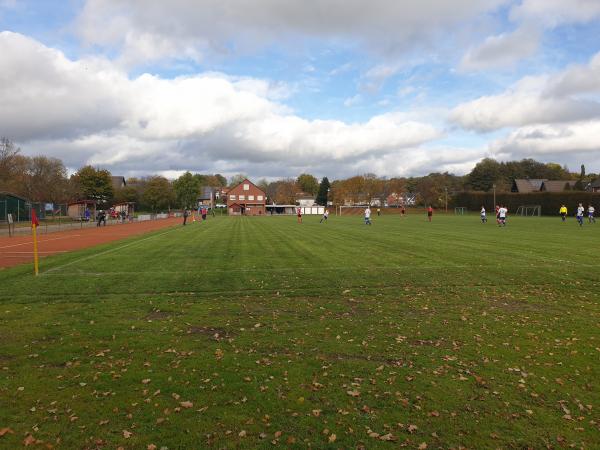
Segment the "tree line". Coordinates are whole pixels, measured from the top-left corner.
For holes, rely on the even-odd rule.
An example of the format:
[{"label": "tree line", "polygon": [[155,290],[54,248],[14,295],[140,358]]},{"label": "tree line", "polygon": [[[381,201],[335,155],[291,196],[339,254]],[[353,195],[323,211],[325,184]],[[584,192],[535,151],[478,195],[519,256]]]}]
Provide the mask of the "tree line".
[{"label": "tree line", "polygon": [[[494,186],[498,192],[509,192],[515,178],[541,178],[555,180],[575,180],[574,189],[582,189],[599,175],[585,172],[583,164],[579,173],[570,172],[567,167],[554,163],[544,163],[529,159],[517,161],[499,162],[489,157],[478,162],[468,175],[458,176],[447,172],[441,173],[436,172],[420,177],[382,177],[369,173],[331,181],[325,176],[320,181],[312,174],[304,173],[295,178],[284,178],[272,181],[261,179],[256,184],[266,193],[269,202],[280,204],[294,204],[300,195],[314,196],[319,205],[351,203],[364,204],[379,200],[382,204],[389,200],[401,202],[400,196],[411,195],[419,205],[431,205],[438,208],[458,193],[473,191],[489,192]],[[159,211],[171,208],[194,207],[203,187],[217,189],[236,185],[248,177],[244,174],[236,174],[228,180],[220,174],[193,174],[189,171],[172,181],[160,175],[126,179],[126,187],[116,188],[112,185],[111,172],[86,165],[70,176],[61,160],[41,155],[32,157],[22,155],[20,150],[9,139],[0,138],[0,191],[8,191],[35,202],[50,202],[59,204],[82,199],[96,200],[102,208],[117,202],[135,202],[137,210]]]}]

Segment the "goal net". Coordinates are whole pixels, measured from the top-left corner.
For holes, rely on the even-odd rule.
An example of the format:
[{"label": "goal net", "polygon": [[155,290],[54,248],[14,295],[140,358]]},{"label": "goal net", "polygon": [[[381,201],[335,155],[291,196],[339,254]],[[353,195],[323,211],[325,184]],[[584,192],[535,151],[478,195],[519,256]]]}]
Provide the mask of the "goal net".
[{"label": "goal net", "polygon": [[455,207],[454,210],[454,214],[457,215],[463,215],[466,213],[467,209],[466,207]]},{"label": "goal net", "polygon": [[541,216],[541,205],[521,205],[523,206],[519,206],[516,212],[516,215],[526,217],[537,217]]},{"label": "goal net", "polygon": [[[367,207],[367,205],[346,205],[342,206],[338,206],[337,209],[339,215],[363,215],[364,211]],[[377,208],[371,208],[371,209],[376,211]]]}]

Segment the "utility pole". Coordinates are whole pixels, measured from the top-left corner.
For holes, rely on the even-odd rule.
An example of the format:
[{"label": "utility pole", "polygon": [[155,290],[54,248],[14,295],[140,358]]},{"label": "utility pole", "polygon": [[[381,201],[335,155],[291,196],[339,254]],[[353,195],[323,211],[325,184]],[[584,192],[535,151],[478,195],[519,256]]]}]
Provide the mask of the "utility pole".
[{"label": "utility pole", "polygon": [[448,191],[446,186],[445,189],[445,211],[447,215],[448,209]]},{"label": "utility pole", "polygon": [[496,205],[496,184],[493,184],[493,206],[495,209]]}]

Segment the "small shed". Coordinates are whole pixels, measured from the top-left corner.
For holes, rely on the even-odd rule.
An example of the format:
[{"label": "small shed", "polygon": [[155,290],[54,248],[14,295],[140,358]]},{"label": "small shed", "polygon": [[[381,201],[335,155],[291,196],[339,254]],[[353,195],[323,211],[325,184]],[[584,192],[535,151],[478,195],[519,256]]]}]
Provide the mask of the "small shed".
[{"label": "small shed", "polygon": [[78,201],[69,203],[67,211],[68,216],[74,220],[85,221],[94,220],[96,216],[96,208],[97,202],[93,200],[80,200]]},{"label": "small shed", "polygon": [[133,202],[121,202],[113,205],[113,208],[116,213],[119,214],[123,211],[129,217],[133,217],[135,209],[135,203]]},{"label": "small shed", "polygon": [[12,214],[13,221],[17,222],[30,220],[30,214],[31,204],[27,199],[12,193],[4,191],[0,191],[0,221],[8,221],[8,214]]}]

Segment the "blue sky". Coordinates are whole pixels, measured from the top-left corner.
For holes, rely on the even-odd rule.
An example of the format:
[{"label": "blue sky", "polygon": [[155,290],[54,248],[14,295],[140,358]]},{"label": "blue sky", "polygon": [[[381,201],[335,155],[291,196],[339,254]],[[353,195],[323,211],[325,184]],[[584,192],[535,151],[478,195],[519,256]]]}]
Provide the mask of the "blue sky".
[{"label": "blue sky", "polygon": [[440,170],[466,174],[479,159],[489,156],[504,160],[531,157],[600,172],[600,145],[596,137],[600,129],[600,0],[424,0],[420,2],[381,0],[277,1],[173,0],[169,2],[99,0],[37,1],[0,0],[0,51],[3,55],[0,94],[0,133],[16,142],[25,153],[61,157],[71,170],[89,163],[126,175],[161,173],[173,177],[186,170],[274,178],[293,176],[305,171],[334,178],[370,172],[385,176],[411,176]]}]

